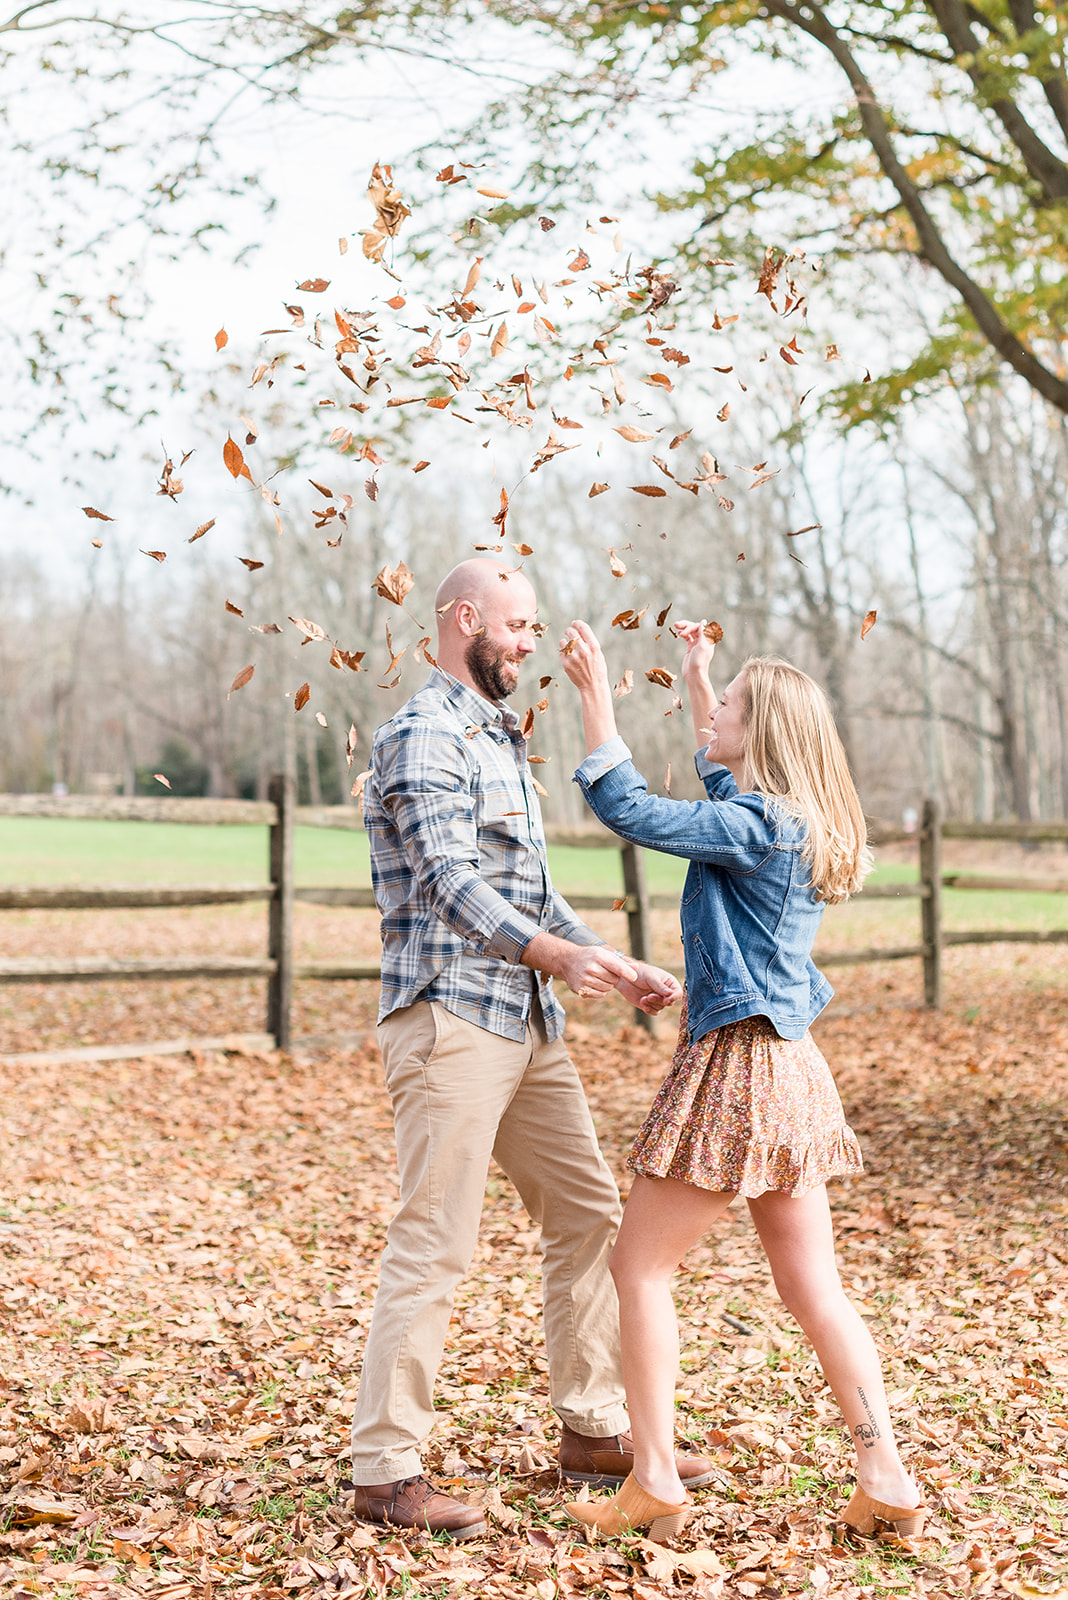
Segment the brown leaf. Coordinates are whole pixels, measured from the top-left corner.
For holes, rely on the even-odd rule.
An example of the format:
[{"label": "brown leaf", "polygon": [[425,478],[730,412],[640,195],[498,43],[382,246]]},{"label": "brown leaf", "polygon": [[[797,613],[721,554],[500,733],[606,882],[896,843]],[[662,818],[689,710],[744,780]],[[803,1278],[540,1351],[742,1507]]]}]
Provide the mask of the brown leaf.
[{"label": "brown leaf", "polygon": [[310,698],[310,684],[306,682],[299,687],[294,696],[294,709],[297,713],[306,706]]},{"label": "brown leaf", "polygon": [[225,608],[226,612],[241,617],[244,615],[242,610],[227,599],[225,602]]},{"label": "brown leaf", "polygon": [[88,519],[94,519],[109,522],[116,519],[90,506],[86,506],[81,508]]},{"label": "brown leaf", "polygon": [[493,186],[479,187],[477,193],[482,196],[493,199],[506,200],[509,196],[509,191]]},{"label": "brown leaf", "polygon": [[877,618],[877,611],[873,609],[867,612],[862,622],[860,637],[863,640],[876,624]]},{"label": "brown leaf", "polygon": [[661,487],[652,485],[636,485],[630,486],[632,491],[651,498],[658,498],[667,496],[667,491]]},{"label": "brown leaf", "polygon": [[333,499],[334,495],[332,490],[326,487],[315,480],[309,479],[311,486],[327,499]]},{"label": "brown leaf", "polygon": [[665,374],[657,372],[648,375],[640,381],[648,385],[662,388],[668,392],[673,392],[674,386],[669,377]]},{"label": "brown leaf", "polygon": [[254,675],[255,670],[254,665],[250,664],[239,671],[236,675],[230,687],[227,698],[234,692],[238,691],[249,683]]},{"label": "brown leaf", "polygon": [[405,598],[414,585],[414,577],[402,560],[395,571],[386,564],[377,574],[372,585],[378,595],[398,606],[403,606]]},{"label": "brown leaf", "polygon": [[215,526],[216,519],[213,518],[197,527],[194,533],[187,542],[191,543],[201,538]]},{"label": "brown leaf", "polygon": [[261,569],[264,565],[263,561],[252,558],[239,557],[237,558],[250,572]]},{"label": "brown leaf", "polygon": [[626,669],[621,679],[614,687],[614,694],[616,698],[620,698],[632,692],[634,684],[634,675],[632,669]]},{"label": "brown leaf", "polygon": [[225,328],[220,328],[215,336],[215,347],[217,352],[222,350],[228,342],[228,335]]},{"label": "brown leaf", "polygon": [[[153,775],[154,779],[169,789],[172,787],[169,779],[163,773],[157,773]],[[76,1431],[93,1431],[89,1429],[79,1429]]]},{"label": "brown leaf", "polygon": [[502,320],[491,342],[491,355],[496,357],[507,347],[509,340],[509,335],[506,321]]},{"label": "brown leaf", "polygon": [[425,460],[421,460],[414,465],[412,469],[413,473],[418,473],[426,469],[430,464],[430,462]]},{"label": "brown leaf", "polygon": [[588,492],[588,498],[594,498],[605,492],[610,488],[609,484],[602,482],[594,482]]},{"label": "brown leaf", "polygon": [[273,634],[281,634],[283,631],[280,626],[273,622],[256,625],[250,625],[249,631],[254,631],[264,635]]},{"label": "brown leaf", "polygon": [[364,481],[364,492],[373,503],[378,499],[379,487],[376,479],[373,475]]},{"label": "brown leaf", "polygon": [[572,260],[568,264],[568,270],[574,272],[583,271],[589,268],[590,264],[590,259],[587,253],[583,249],[579,249]]},{"label": "brown leaf", "polygon": [[613,900],[612,909],[617,912],[627,909],[628,905],[628,900],[625,895],[624,897]]},{"label": "brown leaf", "polygon": [[305,280],[297,285],[298,292],[323,293],[329,287],[330,281],[317,276],[317,278]]},{"label": "brown leaf", "polygon": [[823,526],[818,524],[814,524],[786,533],[785,538],[793,538],[805,533],[818,530]]},{"label": "brown leaf", "polygon": [[617,555],[614,548],[609,548],[607,552],[610,558],[610,567],[613,576],[617,578],[625,576],[627,572],[627,568],[625,564]]},{"label": "brown leaf", "polygon": [[664,794],[670,795],[671,787],[671,763],[667,762],[663,785]]},{"label": "brown leaf", "polygon": [[728,421],[730,414],[730,403],[725,403],[723,407],[717,412],[717,420],[721,422]]},{"label": "brown leaf", "polygon": [[142,548],[139,552],[147,555],[159,563],[163,563],[166,559],[166,552],[158,550],[147,550]]},{"label": "brown leaf", "polygon": [[302,646],[310,642],[322,642],[326,637],[324,630],[311,620],[292,616],[287,617],[306,636],[301,640]]},{"label": "brown leaf", "polygon": [[677,675],[670,672],[666,669],[660,667],[646,670],[645,675],[649,682],[671,689],[676,681]]},{"label": "brown leaf", "polygon": [[723,640],[723,628],[715,621],[705,622],[703,630],[704,637],[709,640],[712,644],[717,645]]},{"label": "brown leaf", "polygon": [[632,609],[625,610],[612,619],[611,627],[619,626],[623,631],[629,631],[638,628],[643,617],[648,609],[647,605],[639,611]]},{"label": "brown leaf", "polygon": [[629,442],[644,442],[652,440],[656,437],[655,433],[644,431],[631,424],[626,424],[618,427],[614,430],[622,437]]},{"label": "brown leaf", "polygon": [[233,478],[244,477],[252,482],[251,474],[239,447],[229,435],[223,449],[224,463]]},{"label": "brown leaf", "polygon": [[536,792],[541,798],[549,798],[549,792],[539,781],[535,776],[531,775],[531,782]]},{"label": "brown leaf", "polygon": [[393,186],[392,167],[375,162],[367,189],[367,194],[375,210],[375,220],[372,228],[362,231],[363,254],[370,261],[381,262],[387,239],[396,237],[405,219],[412,213],[404,203],[400,191]]},{"label": "brown leaf", "polygon": [[354,722],[351,724],[346,737],[346,755],[347,765],[350,770],[353,761],[358,742],[358,733]]}]

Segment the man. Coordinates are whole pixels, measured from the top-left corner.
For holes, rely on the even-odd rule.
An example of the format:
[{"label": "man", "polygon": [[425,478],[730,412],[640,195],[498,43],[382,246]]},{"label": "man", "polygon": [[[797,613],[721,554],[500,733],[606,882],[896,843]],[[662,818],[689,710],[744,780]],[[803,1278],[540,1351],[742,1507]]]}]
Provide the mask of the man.
[{"label": "man", "polygon": [[[552,992],[553,975],[582,995],[604,995],[614,988],[652,1012],[680,996],[672,975],[618,954],[580,921],[551,886],[540,810],[518,718],[504,703],[517,686],[520,665],[536,648],[536,601],[524,575],[493,560],[469,560],[447,575],[437,594],[438,663],[427,682],[375,736],[363,803],[383,944],[379,1037],[394,1116],[401,1196],[387,1239],[351,1435],[356,1515],[367,1520],[468,1538],[484,1531],[483,1513],[435,1490],[422,1473],[419,1448],[434,1425],[433,1390],[457,1286],[474,1252],[491,1154],[508,1175],[542,1234],[544,1319],[552,1404],[564,1425],[559,1460],[566,1477],[605,1485],[622,1482],[632,1463],[619,1364],[617,1303],[606,1265],[620,1217],[617,1187],[600,1153],[580,1081],[562,1040],[564,1015]],[[682,1456],[688,1483],[708,1481],[710,1462]]]}]

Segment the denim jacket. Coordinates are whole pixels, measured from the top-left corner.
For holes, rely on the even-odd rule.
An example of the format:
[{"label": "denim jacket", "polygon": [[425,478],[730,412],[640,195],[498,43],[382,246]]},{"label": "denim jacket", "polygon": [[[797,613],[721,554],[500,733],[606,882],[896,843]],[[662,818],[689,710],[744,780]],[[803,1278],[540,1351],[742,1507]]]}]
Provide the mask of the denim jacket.
[{"label": "denim jacket", "polygon": [[578,768],[575,777],[596,817],[623,839],[690,861],[681,904],[689,1032],[694,1040],[722,1026],[753,1015],[766,1015],[782,1038],[800,1039],[834,992],[810,958],[823,910],[810,885],[808,866],[801,860],[805,826],[780,812],[765,816],[765,797],[756,793],[740,794],[731,772],[697,755],[696,765],[709,799],[687,803],[650,795],[623,739],[617,736],[598,747]]}]

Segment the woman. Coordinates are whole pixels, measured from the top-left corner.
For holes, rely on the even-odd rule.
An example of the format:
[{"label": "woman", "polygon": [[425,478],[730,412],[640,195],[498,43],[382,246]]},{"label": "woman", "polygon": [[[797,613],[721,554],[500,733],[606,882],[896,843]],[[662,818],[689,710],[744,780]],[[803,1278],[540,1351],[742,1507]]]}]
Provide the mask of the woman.
[{"label": "woman", "polygon": [[856,892],[870,866],[863,815],[826,699],[812,679],[786,663],[766,658],[749,660],[717,702],[708,675],[714,647],[704,623],[678,623],[675,630],[687,647],[682,667],[698,740],[708,746],[696,759],[709,799],[690,804],[651,796],[616,731],[612,692],[601,647],[588,625],[576,621],[561,644],[563,670],[580,691],[588,755],[576,776],[595,815],[624,839],[690,859],[682,906],[687,996],[676,1057],[628,1160],[635,1175],[611,1263],[620,1301],[624,1378],[635,1448],[633,1473],[610,1500],[568,1503],[569,1515],[607,1535],[646,1526],[655,1540],[679,1531],[689,1515],[688,1498],[673,1465],[673,1409],[678,1370],[678,1331],[669,1283],[680,1262],[739,1194],[745,1197],[782,1301],[807,1334],[843,1413],[857,1454],[857,1485],[842,1520],[861,1535],[889,1525],[902,1535],[921,1531],[926,1510],[894,1444],[878,1356],[867,1328],[841,1289],[825,1180],[862,1170],[861,1155],[825,1061],[807,1031],[833,992],[810,958],[823,907]]}]

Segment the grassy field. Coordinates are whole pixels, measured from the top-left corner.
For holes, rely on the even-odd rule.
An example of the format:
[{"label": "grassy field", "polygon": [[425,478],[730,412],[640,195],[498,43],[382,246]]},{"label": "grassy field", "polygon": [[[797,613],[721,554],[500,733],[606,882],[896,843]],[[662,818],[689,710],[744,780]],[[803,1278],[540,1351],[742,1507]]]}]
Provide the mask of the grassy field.
[{"label": "grassy field", "polygon": [[[257,827],[220,827],[54,819],[0,818],[0,882],[8,884],[114,883],[248,883],[266,878],[267,831]],[[1068,898],[1063,894],[946,890],[943,900],[946,929],[1054,929],[1068,924]],[[351,886],[370,883],[367,839],[363,833],[298,827],[295,840],[296,876],[299,884]],[[827,949],[838,942],[907,943],[915,939],[919,916],[918,902],[880,900],[829,910],[820,943]],[[553,878],[563,893],[622,894],[620,856],[610,849],[566,849],[551,851]],[[681,891],[686,863],[647,851],[646,868],[650,891],[668,893]],[[997,861],[980,863],[982,872],[1008,875],[1060,871],[1068,875],[1068,869],[1005,849]],[[915,881],[916,866],[885,851],[870,882]],[[947,861],[947,865],[968,868],[968,859]]]}]

